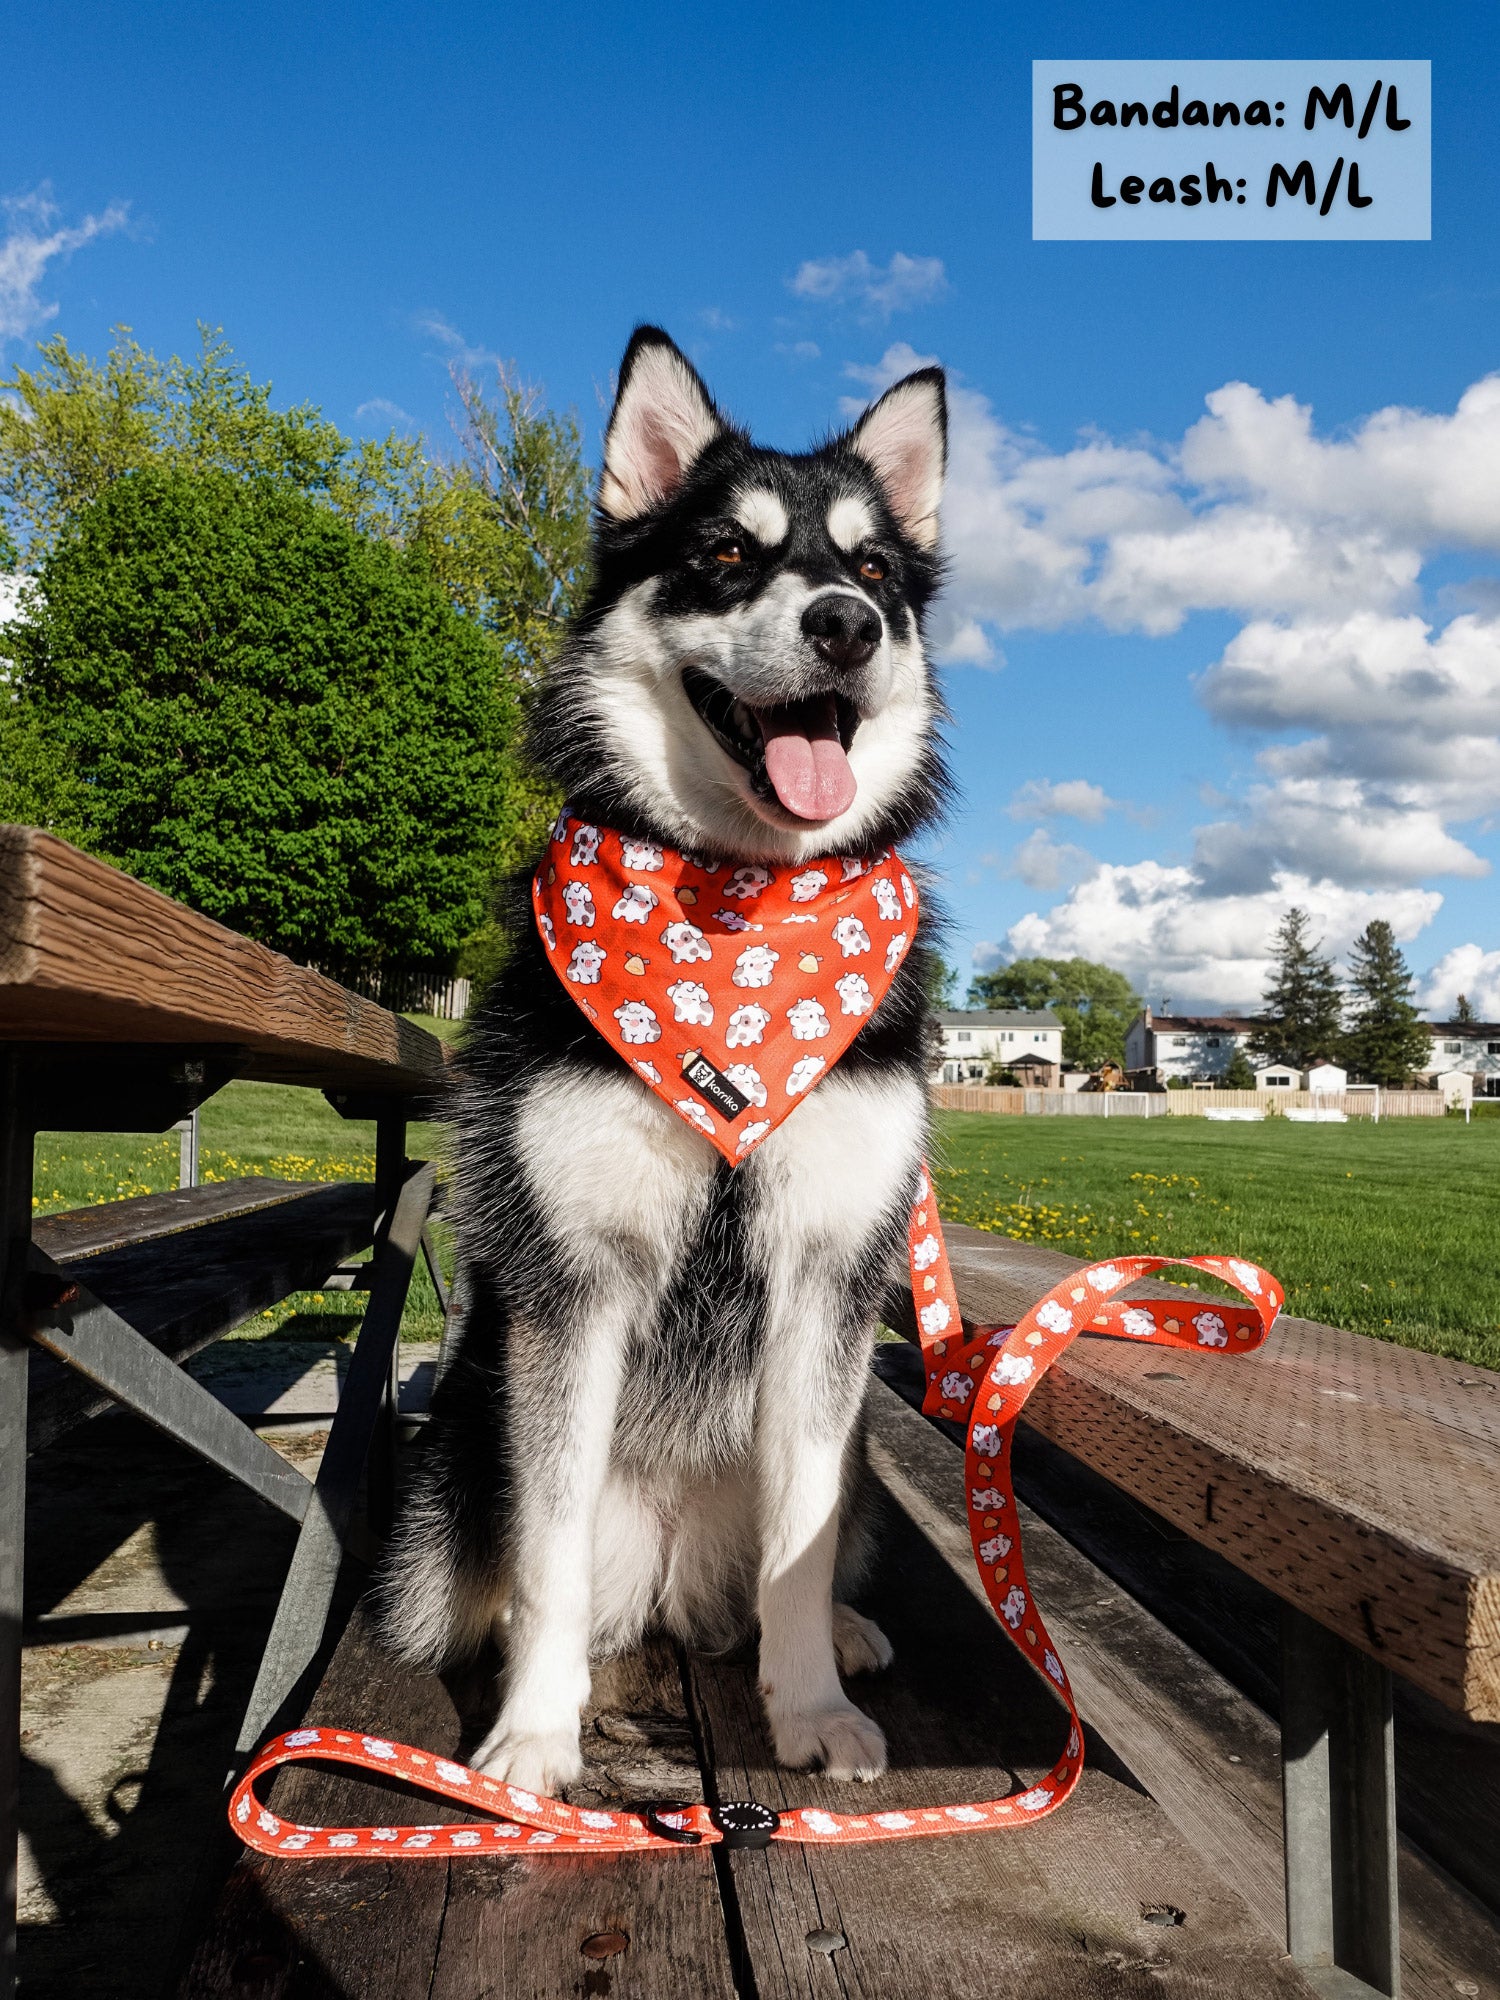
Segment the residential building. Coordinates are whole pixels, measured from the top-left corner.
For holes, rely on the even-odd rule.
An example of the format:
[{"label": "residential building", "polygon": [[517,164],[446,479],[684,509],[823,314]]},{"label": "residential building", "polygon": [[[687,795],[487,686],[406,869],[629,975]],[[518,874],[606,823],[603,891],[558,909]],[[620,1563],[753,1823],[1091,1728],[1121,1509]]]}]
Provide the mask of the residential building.
[{"label": "residential building", "polygon": [[1449,1072],[1465,1072],[1473,1078],[1474,1096],[1500,1097],[1500,1023],[1452,1022],[1427,1023],[1431,1039],[1430,1073],[1434,1077]]},{"label": "residential building", "polygon": [[1063,1023],[1052,1010],[944,1010],[931,1016],[941,1038],[941,1052],[934,1070],[934,1080],[946,1083],[982,1082],[992,1062],[1012,1066],[1030,1056],[1027,1079],[1055,1088],[1061,1071]]},{"label": "residential building", "polygon": [[1189,1016],[1155,1015],[1148,1005],[1132,1022],[1126,1034],[1126,1071],[1133,1076],[1143,1072],[1165,1086],[1175,1077],[1187,1082],[1213,1081],[1222,1076],[1237,1046],[1248,1051],[1248,1041],[1258,1024],[1254,1018],[1235,1015]]}]

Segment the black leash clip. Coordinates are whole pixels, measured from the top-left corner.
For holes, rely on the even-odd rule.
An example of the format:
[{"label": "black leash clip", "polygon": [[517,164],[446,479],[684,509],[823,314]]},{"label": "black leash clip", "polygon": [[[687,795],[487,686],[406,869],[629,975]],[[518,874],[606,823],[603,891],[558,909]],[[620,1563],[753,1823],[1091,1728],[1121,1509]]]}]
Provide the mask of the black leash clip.
[{"label": "black leash clip", "polygon": [[689,1813],[693,1808],[684,1802],[658,1802],[637,1808],[648,1829],[656,1837],[676,1844],[689,1845],[701,1844],[703,1836],[691,1828],[670,1823],[662,1815]]},{"label": "black leash clip", "polygon": [[725,1849],[754,1850],[767,1848],[780,1824],[780,1815],[773,1809],[753,1801],[732,1801],[710,1808],[710,1821],[720,1833]]}]

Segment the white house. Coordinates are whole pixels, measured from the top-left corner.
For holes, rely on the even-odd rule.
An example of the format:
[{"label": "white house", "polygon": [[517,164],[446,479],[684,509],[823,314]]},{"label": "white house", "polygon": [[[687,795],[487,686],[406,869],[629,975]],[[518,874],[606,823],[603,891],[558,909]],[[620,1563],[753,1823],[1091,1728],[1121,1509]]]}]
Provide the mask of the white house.
[{"label": "white house", "polygon": [[1011,1066],[1021,1062],[1036,1075],[1027,1079],[1043,1087],[1056,1087],[1061,1070],[1063,1023],[1051,1009],[1037,1011],[1011,1010],[948,1010],[932,1015],[941,1037],[941,1054],[933,1076],[942,1083],[982,1082],[992,1061]]},{"label": "white house", "polygon": [[1258,1023],[1253,1018],[1235,1015],[1201,1016],[1154,1015],[1147,1005],[1131,1024],[1126,1035],[1126,1072],[1154,1072],[1159,1083],[1166,1084],[1175,1077],[1188,1082],[1218,1079],[1227,1067],[1236,1047],[1245,1048]]},{"label": "white house", "polygon": [[1307,1072],[1306,1087],[1311,1092],[1328,1092],[1341,1094],[1346,1091],[1348,1083],[1347,1070],[1327,1060],[1314,1063]]},{"label": "white house", "polygon": [[1476,1096],[1500,1097],[1500,1023],[1449,1022],[1427,1024],[1431,1038],[1430,1073],[1434,1076],[1454,1072],[1465,1072],[1473,1078],[1473,1091]]},{"label": "white house", "polygon": [[1258,1090],[1285,1089],[1299,1090],[1302,1086],[1302,1074],[1294,1068],[1280,1063],[1268,1063],[1256,1069],[1255,1083]]}]

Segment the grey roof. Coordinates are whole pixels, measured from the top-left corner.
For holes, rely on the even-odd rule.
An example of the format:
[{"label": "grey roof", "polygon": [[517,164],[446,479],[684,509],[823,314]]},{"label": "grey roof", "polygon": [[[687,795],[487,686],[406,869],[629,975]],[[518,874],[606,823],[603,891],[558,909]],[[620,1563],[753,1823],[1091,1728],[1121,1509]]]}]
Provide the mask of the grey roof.
[{"label": "grey roof", "polygon": [[1063,1023],[1052,1010],[1027,1011],[1018,1010],[944,1010],[936,1012],[934,1017],[943,1027],[1046,1029],[1062,1030]]},{"label": "grey roof", "polygon": [[1193,1032],[1248,1033],[1260,1024],[1256,1017],[1232,1015],[1200,1016],[1178,1016],[1154,1015],[1150,1024],[1155,1032]]}]

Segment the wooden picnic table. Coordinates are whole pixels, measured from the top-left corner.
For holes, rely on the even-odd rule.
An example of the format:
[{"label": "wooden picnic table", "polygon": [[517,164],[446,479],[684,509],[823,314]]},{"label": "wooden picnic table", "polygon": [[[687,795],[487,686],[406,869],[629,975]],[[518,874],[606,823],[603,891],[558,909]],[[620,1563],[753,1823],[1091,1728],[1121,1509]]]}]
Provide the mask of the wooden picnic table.
[{"label": "wooden picnic table", "polygon": [[[19,1789],[19,1679],[27,1455],[103,1408],[123,1405],[218,1465],[301,1525],[296,1551],[242,1734],[242,1749],[259,1740],[318,1656],[358,1486],[368,1458],[373,1512],[387,1519],[394,1492],[395,1347],[404,1300],[434,1191],[433,1168],[405,1160],[405,1123],[437,1101],[446,1071],[444,1046],[411,1023],[217,924],[41,830],[0,826],[0,1868],[4,1909],[0,1996],[14,1989],[14,1893]],[[235,1077],[320,1088],[343,1114],[376,1121],[375,1182],[312,1187],[262,1181],[168,1193],[31,1227],[34,1135],[46,1131],[164,1131]],[[325,1281],[351,1254],[374,1248],[369,1303],[316,1484],[310,1482],[178,1365],[263,1306]]]}]

